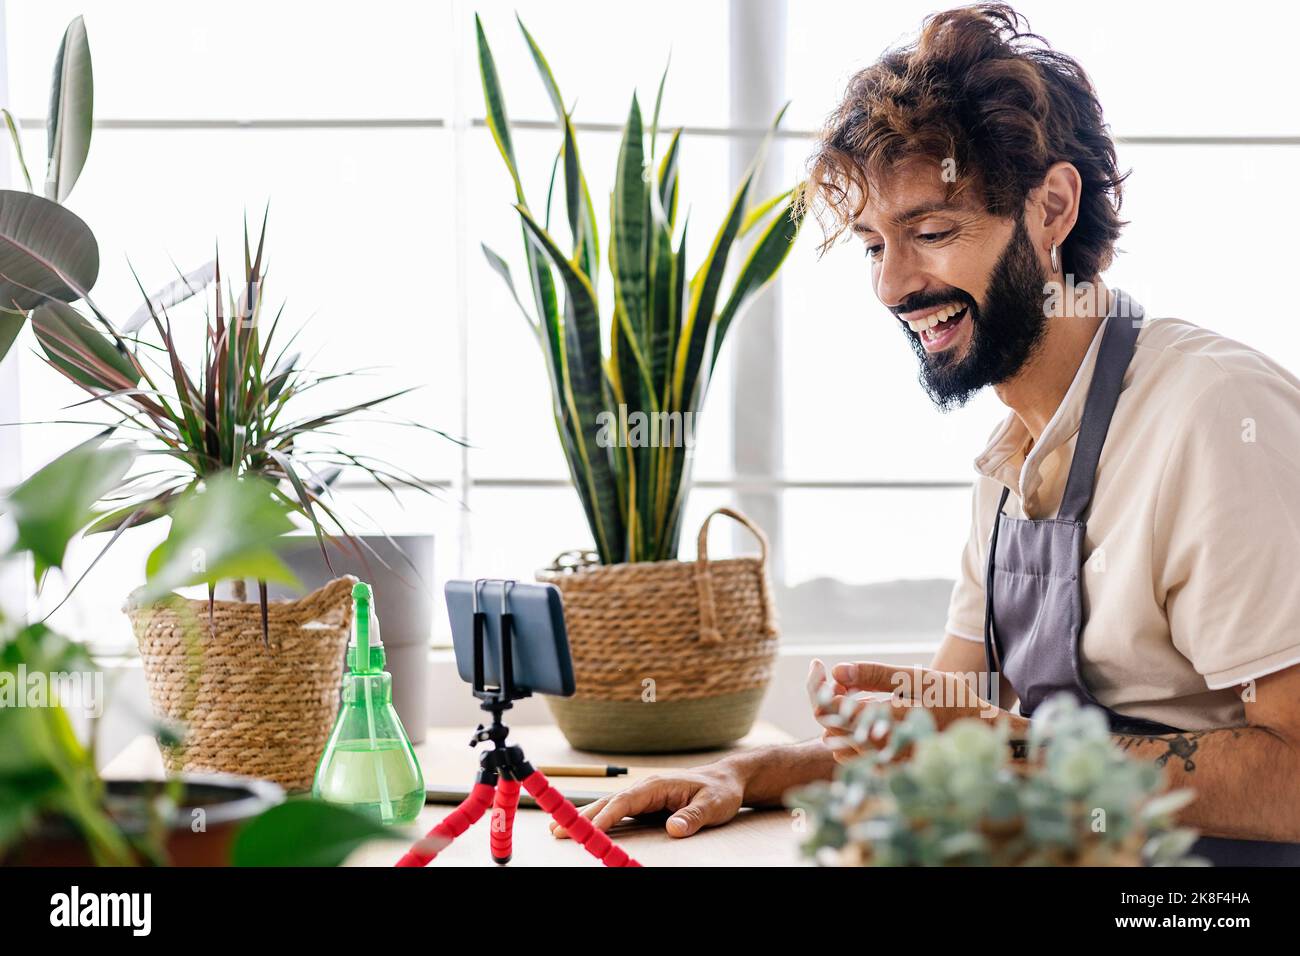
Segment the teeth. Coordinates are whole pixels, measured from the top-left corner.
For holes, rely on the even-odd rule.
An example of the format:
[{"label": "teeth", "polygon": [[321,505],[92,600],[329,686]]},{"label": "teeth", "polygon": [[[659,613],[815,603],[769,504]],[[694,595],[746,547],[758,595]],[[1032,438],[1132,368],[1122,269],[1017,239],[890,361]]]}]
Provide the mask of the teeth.
[{"label": "teeth", "polygon": [[909,320],[908,324],[911,330],[919,334],[934,328],[938,324],[948,321],[951,317],[964,309],[962,304],[949,304],[926,316],[916,319]]}]

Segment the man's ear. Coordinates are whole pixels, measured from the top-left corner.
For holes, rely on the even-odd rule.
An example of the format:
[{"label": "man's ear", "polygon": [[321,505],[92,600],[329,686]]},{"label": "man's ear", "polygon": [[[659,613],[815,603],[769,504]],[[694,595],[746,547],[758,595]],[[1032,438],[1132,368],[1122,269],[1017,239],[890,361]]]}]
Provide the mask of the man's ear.
[{"label": "man's ear", "polygon": [[1082,179],[1076,167],[1072,163],[1061,161],[1049,167],[1042,184],[1030,193],[1028,211],[1031,222],[1040,229],[1046,245],[1055,242],[1058,246],[1063,244],[1077,222],[1082,194]]}]

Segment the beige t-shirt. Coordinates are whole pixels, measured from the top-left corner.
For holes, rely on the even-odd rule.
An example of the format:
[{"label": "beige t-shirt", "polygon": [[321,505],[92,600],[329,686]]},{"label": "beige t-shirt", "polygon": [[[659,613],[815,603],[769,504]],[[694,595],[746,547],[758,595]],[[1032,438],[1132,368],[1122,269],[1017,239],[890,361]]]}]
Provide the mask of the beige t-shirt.
[{"label": "beige t-shirt", "polygon": [[[1146,718],[1190,730],[1245,724],[1241,684],[1300,662],[1300,384],[1300,380],[1257,350],[1179,319],[1151,319],[1141,328],[1100,459],[1084,544],[1082,674],[1096,700],[1122,714]],[[972,527],[950,603],[946,630],[962,638],[983,641],[987,541],[1003,484],[1011,489],[1005,512],[1014,517],[1051,518],[1059,507],[1105,322],[1101,324],[1059,409],[1026,457],[1030,436],[1014,412],[994,431],[987,449],[975,460]]]}]

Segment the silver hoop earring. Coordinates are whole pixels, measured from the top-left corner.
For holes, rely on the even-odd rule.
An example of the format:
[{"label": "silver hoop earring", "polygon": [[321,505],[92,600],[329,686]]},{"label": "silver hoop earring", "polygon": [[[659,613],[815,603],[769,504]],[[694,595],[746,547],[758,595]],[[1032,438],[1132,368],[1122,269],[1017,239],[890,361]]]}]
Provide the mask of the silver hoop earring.
[{"label": "silver hoop earring", "polygon": [[1053,242],[1050,248],[1050,260],[1051,268],[1053,273],[1060,271],[1060,266],[1059,261],[1057,244]]}]

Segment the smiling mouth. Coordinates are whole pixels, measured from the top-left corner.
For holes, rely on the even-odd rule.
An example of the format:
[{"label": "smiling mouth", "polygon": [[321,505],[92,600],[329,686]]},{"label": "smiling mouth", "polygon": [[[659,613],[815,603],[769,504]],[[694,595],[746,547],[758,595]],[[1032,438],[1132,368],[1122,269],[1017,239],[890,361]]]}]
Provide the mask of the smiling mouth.
[{"label": "smiling mouth", "polygon": [[908,326],[922,341],[928,350],[932,351],[942,347],[946,341],[950,339],[968,315],[968,306],[962,304],[954,303],[943,307],[920,318],[911,320],[904,320]]}]

